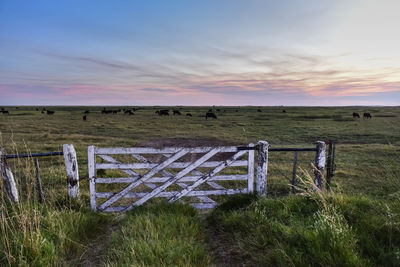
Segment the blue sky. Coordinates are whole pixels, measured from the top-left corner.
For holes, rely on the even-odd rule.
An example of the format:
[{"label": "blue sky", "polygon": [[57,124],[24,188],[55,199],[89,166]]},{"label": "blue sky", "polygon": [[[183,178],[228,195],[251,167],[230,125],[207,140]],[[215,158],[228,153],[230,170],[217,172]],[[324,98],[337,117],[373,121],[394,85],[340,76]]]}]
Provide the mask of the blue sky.
[{"label": "blue sky", "polygon": [[400,27],[399,2],[394,0],[336,1],[244,1],[18,1],[0,0],[0,105],[107,105],[346,105],[398,105],[400,92],[400,37],[398,33]]}]

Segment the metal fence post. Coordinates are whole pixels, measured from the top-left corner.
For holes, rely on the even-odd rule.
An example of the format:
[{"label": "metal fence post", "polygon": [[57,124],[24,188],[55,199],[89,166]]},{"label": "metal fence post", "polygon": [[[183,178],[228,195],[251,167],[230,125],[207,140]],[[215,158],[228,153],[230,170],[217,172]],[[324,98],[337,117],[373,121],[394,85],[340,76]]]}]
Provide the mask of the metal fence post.
[{"label": "metal fence post", "polygon": [[258,143],[257,164],[256,185],[256,189],[258,196],[262,196],[266,195],[267,191],[267,179],[268,157],[268,149],[269,145],[268,142],[264,141],[259,141]]}]

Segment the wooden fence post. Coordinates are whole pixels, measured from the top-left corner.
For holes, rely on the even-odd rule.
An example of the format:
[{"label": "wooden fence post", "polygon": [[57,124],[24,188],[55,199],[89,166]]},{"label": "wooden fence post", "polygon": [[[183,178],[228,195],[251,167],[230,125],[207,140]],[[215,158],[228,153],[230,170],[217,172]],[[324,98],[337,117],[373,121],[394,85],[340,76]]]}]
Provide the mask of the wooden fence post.
[{"label": "wooden fence post", "polygon": [[0,148],[0,170],[3,181],[3,182],[7,195],[11,201],[16,202],[20,201],[19,200],[18,190],[17,189],[13,174],[6,161],[6,159],[4,151]]},{"label": "wooden fence post", "polygon": [[67,180],[68,186],[68,193],[69,197],[74,198],[79,198],[79,176],[77,158],[75,150],[73,145],[71,144],[64,144],[63,147],[63,154],[65,163]]},{"label": "wooden fence post", "polygon": [[316,149],[315,164],[315,168],[316,168],[314,172],[315,176],[314,182],[318,189],[323,189],[324,175],[326,156],[326,146],[325,142],[321,141],[317,141]]},{"label": "wooden fence post", "polygon": [[258,196],[262,196],[266,195],[267,189],[267,179],[268,157],[268,146],[269,146],[268,142],[264,141],[259,141],[258,144],[257,164],[256,185],[256,189]]}]

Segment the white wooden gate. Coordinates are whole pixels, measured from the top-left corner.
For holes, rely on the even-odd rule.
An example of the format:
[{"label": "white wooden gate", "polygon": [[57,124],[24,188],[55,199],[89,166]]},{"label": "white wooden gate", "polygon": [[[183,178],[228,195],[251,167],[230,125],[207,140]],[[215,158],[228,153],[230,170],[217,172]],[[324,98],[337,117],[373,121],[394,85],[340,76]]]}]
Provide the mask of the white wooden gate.
[{"label": "white wooden gate", "polygon": [[[181,201],[186,198],[191,202],[195,199],[196,203],[188,203],[196,208],[201,209],[215,207],[218,203],[209,196],[229,195],[243,193],[252,193],[254,189],[254,154],[255,146],[251,144],[247,147],[226,146],[185,148],[179,147],[161,148],[163,149],[138,147],[130,148],[100,148],[93,146],[88,146],[88,158],[90,186],[90,201],[92,210],[110,212],[127,211],[146,202],[151,199],[157,197],[167,198],[169,202]],[[257,167],[257,191],[263,190],[265,184],[268,154],[268,143],[260,141],[258,147],[262,147],[262,153],[258,155],[258,159],[264,162]],[[99,177],[108,176],[104,170],[110,170],[112,177]],[[237,187],[242,182],[242,188],[228,188],[233,186]]]}]

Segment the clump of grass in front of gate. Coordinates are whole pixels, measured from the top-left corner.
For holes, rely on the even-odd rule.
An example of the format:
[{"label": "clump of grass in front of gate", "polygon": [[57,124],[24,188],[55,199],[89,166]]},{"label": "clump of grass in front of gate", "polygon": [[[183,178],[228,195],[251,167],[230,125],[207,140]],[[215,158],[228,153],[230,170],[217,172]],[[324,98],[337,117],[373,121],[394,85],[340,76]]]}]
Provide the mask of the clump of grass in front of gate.
[{"label": "clump of grass in front of gate", "polygon": [[[31,158],[8,160],[9,165],[14,173],[20,197],[19,203],[11,203],[4,192],[3,184],[0,182],[0,266],[51,266],[74,265],[80,261],[80,256],[85,248],[85,242],[101,231],[105,224],[111,220],[111,216],[93,213],[86,208],[89,205],[68,198],[65,181],[63,169],[61,163],[57,163],[57,159],[40,160],[42,173],[42,183],[44,191],[44,203],[39,203],[36,191],[35,171]],[[17,149],[8,148],[9,153],[17,153]],[[81,197],[84,202],[85,197]]]},{"label": "clump of grass in front of gate", "polygon": [[195,209],[187,205],[179,204],[169,204],[161,201],[161,203],[149,206],[140,206],[129,212],[122,222],[119,230],[113,234],[109,245],[109,249],[105,259],[105,263],[112,266],[209,266],[211,262],[204,240],[204,227],[200,218]]},{"label": "clump of grass in front of gate", "polygon": [[215,258],[226,262],[226,258],[237,265],[260,266],[365,266],[372,265],[398,266],[400,262],[400,199],[389,203],[364,196],[352,196],[317,191],[313,190],[309,179],[303,181],[302,194],[276,198],[236,196],[213,211],[208,218],[209,239],[215,251]]}]

